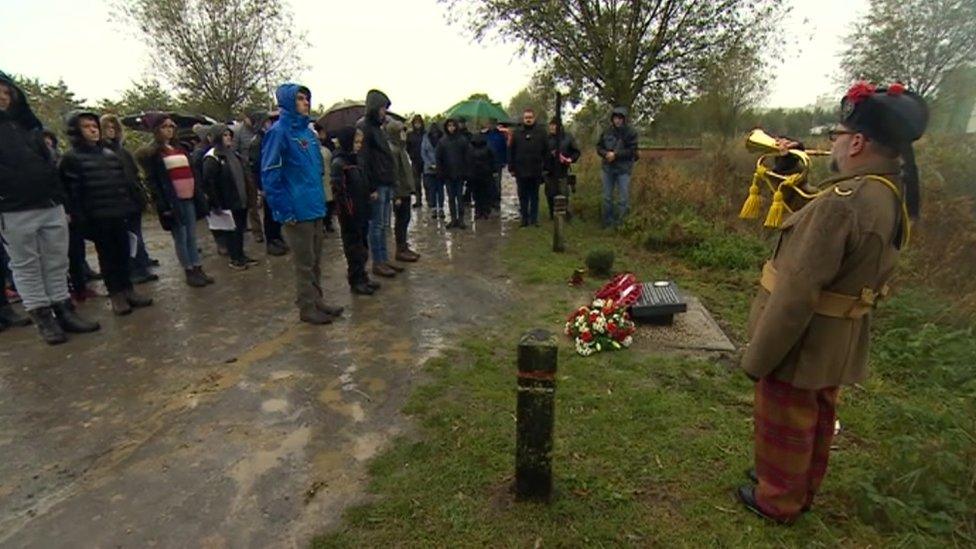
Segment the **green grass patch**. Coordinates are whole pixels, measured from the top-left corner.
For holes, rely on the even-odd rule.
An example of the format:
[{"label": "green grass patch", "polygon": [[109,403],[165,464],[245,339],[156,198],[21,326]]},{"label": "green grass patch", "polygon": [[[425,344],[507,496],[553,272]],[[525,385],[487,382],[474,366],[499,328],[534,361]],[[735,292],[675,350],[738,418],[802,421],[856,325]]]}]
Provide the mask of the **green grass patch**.
[{"label": "green grass patch", "polygon": [[533,304],[468,338],[447,355],[428,364],[432,382],[417,389],[405,410],[420,426],[415,436],[404,438],[370,464],[373,502],[350,510],[340,528],[315,540],[314,547],[457,546],[546,547],[699,546],[968,546],[976,542],[976,346],[971,328],[939,318],[940,304],[924,294],[906,291],[886,305],[878,316],[870,382],[842,392],[840,414],[844,427],[816,508],[790,529],[768,525],[740,509],[731,494],[751,460],[752,383],[717,359],[662,355],[644,347],[581,358],[566,340],[559,353],[554,467],[557,493],[551,505],[514,504],[508,490],[513,476],[516,344],[520,333],[539,326],[558,332],[566,315],[604,281],[588,278],[583,289],[568,288],[566,281],[592,248],[607,247],[617,252],[616,270],[633,270],[641,279],[672,278],[699,295],[725,325],[735,326],[732,337],[739,340],[757,272],[716,266],[702,268],[694,258],[648,251],[613,232],[600,231],[589,224],[573,223],[568,230],[569,253],[552,255],[548,230],[517,230],[505,249],[502,259]]}]

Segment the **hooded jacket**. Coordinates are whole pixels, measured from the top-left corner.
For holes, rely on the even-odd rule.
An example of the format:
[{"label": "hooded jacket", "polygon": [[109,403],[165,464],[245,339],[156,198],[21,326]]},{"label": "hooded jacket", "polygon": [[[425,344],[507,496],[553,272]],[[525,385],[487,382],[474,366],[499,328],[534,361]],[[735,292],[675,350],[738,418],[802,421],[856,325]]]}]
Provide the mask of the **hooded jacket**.
[{"label": "hooded jacket", "polygon": [[63,155],[59,165],[59,172],[68,197],[67,210],[79,223],[91,219],[102,219],[126,217],[137,211],[136,190],[132,180],[126,173],[122,160],[114,151],[100,143],[90,144],[81,136],[80,123],[83,118],[93,118],[97,123],[98,117],[95,113],[84,111],[77,111],[70,114],[66,121],[67,131],[73,147]]},{"label": "hooded jacket", "polygon": [[485,134],[479,133],[472,136],[471,144],[470,165],[470,180],[476,182],[486,182],[491,181],[494,173],[496,163],[494,154],[489,146]]},{"label": "hooded jacket", "polygon": [[366,102],[366,115],[360,127],[364,137],[359,163],[372,193],[380,186],[394,186],[396,178],[394,157],[389,145],[386,133],[382,127],[385,121],[380,119],[379,112],[380,107],[390,107],[390,101],[384,93],[378,90],[371,90],[367,93]]},{"label": "hooded jacket", "polygon": [[0,213],[20,211],[51,207],[62,203],[65,199],[57,169],[52,160],[52,156],[44,142],[41,123],[31,109],[24,94],[5,73],[0,72],[0,83],[11,89],[11,102],[7,111],[0,111]]},{"label": "hooded jacket", "polygon": [[[436,150],[436,162],[438,174],[447,181],[463,180],[467,177],[470,157],[470,142],[457,128],[452,134],[446,131],[438,143]],[[456,123],[455,119],[448,119],[444,124],[445,129],[452,122]]]},{"label": "hooded jacket", "polygon": [[[407,135],[406,148],[412,164],[418,174],[423,166],[422,144],[426,135],[426,131],[421,117],[417,114],[411,122],[411,126]],[[413,122],[420,121],[420,129],[413,127]]]},{"label": "hooded jacket", "polygon": [[258,111],[250,115],[255,132],[254,136],[248,144],[248,152],[247,157],[248,167],[254,179],[255,184],[257,188],[263,190],[261,182],[261,146],[265,132],[264,127],[265,122],[270,117],[269,113],[262,111]]},{"label": "hooded jacket", "polygon": [[[247,208],[247,201],[246,190],[242,195],[241,188],[245,183],[243,179],[245,175],[244,163],[236,150],[224,147],[222,143],[223,133],[230,129],[224,124],[214,124],[210,130],[210,138],[214,145],[204,156],[202,162],[202,180],[211,210],[239,210]],[[240,169],[241,185],[235,178],[234,169]],[[238,167],[232,165],[236,162]]]},{"label": "hooded jacket", "polygon": [[508,145],[506,136],[494,126],[484,133],[486,139],[489,147],[495,156],[496,166],[496,170],[504,167],[508,162]]},{"label": "hooded jacket", "polygon": [[286,83],[277,88],[276,95],[281,117],[263,136],[261,148],[261,182],[267,203],[271,209],[273,218],[280,223],[308,221],[326,217],[326,208],[322,180],[323,167],[319,141],[309,126],[309,117],[296,112],[296,99],[299,91],[303,91],[311,98],[307,89],[293,83]]},{"label": "hooded jacket", "polygon": [[548,152],[544,168],[545,172],[548,177],[563,178],[568,175],[570,168],[569,164],[563,163],[559,156],[569,160],[570,164],[575,162],[580,158],[581,154],[575,139],[572,134],[563,129],[561,138],[557,135],[548,135]]},{"label": "hooded jacket", "polygon": [[396,178],[396,198],[403,198],[411,196],[415,189],[414,177],[410,159],[406,149],[406,144],[402,137],[404,126],[400,121],[392,120],[385,125],[388,141],[394,158]]},{"label": "hooded jacket", "polygon": [[369,191],[362,176],[362,172],[358,164],[358,155],[353,151],[356,129],[351,126],[338,130],[336,136],[339,146],[334,153],[330,173],[333,198],[335,202],[341,224],[345,224],[351,221],[355,227],[361,226],[369,220],[370,212]]},{"label": "hooded jacket", "polygon": [[114,114],[103,114],[99,122],[104,134],[104,127],[108,124],[113,124],[116,129],[117,136],[113,139],[104,139],[103,144],[117,154],[122,162],[128,179],[135,190],[135,197],[139,211],[144,210],[148,203],[148,194],[142,182],[134,157],[131,152],[124,147],[124,129],[118,117]]},{"label": "hooded jacket", "polygon": [[438,124],[432,123],[430,127],[423,139],[421,146],[421,151],[423,166],[424,174],[437,174],[437,169],[436,148],[443,134]]},{"label": "hooded jacket", "polygon": [[548,137],[546,132],[540,124],[537,122],[530,127],[520,125],[513,133],[508,155],[509,167],[513,172],[516,178],[537,178],[543,176],[543,167],[548,151]]},{"label": "hooded jacket", "polygon": [[[601,135],[597,144],[597,152],[603,160],[603,170],[614,173],[630,173],[637,158],[638,140],[637,132],[627,124],[627,110],[622,107],[617,107],[612,110],[611,125]],[[624,117],[624,123],[618,128],[612,124],[612,116],[620,116]],[[611,151],[615,152],[615,160],[611,162],[606,161],[606,154]]]}]

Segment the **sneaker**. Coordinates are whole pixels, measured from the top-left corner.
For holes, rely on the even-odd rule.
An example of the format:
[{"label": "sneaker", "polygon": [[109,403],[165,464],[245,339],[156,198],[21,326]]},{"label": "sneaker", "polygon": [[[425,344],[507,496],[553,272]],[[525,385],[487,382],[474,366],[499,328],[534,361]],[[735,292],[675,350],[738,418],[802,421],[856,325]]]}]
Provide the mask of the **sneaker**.
[{"label": "sneaker", "polygon": [[231,260],[228,265],[232,270],[242,271],[247,269],[248,267],[247,263],[243,260]]},{"label": "sneaker", "polygon": [[186,282],[189,286],[197,288],[207,286],[206,280],[199,276],[195,269],[186,269],[185,272]]},{"label": "sneaker", "polygon": [[260,261],[256,259],[246,256],[244,256],[244,262],[245,262],[247,266],[255,266],[260,264]]}]

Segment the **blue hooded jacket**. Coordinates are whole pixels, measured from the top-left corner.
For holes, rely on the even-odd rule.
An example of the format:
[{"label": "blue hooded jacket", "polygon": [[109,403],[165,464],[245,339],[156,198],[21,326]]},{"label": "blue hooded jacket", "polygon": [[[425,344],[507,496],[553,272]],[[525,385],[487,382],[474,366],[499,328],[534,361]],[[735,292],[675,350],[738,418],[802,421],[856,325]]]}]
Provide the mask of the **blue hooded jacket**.
[{"label": "blue hooded jacket", "polygon": [[322,183],[323,171],[323,162],[317,137],[309,127],[309,116],[297,114],[296,99],[299,91],[306,92],[310,96],[307,89],[295,83],[285,83],[278,87],[276,94],[281,117],[265,134],[261,147],[261,179],[267,203],[271,209],[273,218],[280,223],[308,221],[326,217],[325,197]]}]

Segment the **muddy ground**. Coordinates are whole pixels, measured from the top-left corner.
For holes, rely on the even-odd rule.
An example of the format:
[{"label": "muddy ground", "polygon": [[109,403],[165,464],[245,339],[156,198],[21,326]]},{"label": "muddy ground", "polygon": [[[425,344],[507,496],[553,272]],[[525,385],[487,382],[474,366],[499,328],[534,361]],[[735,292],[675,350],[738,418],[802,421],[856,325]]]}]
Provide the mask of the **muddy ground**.
[{"label": "muddy ground", "polygon": [[512,302],[512,285],[498,264],[498,247],[510,225],[494,219],[462,232],[448,232],[423,209],[412,227],[412,239],[422,259],[372,297],[354,297],[348,292],[338,234],[328,235],[325,248],[327,301],[347,307],[342,320],[324,328],[300,324],[294,307],[290,257],[270,257],[248,237],[248,253],[263,262],[245,272],[231,272],[200,225],[206,268],[218,283],[203,289],[186,287],[167,235],[150,219],[145,220],[150,253],[161,261],[161,281],[139,287],[157,300],[155,305],[126,317],[113,317],[106,298],[84,303],[81,312],[102,322],[101,332],[73,337],[66,345],[47,347],[32,328],[7,330],[0,339],[0,547],[297,547],[339,520],[342,510],[364,498],[365,462],[408,426],[398,411],[421,374],[422,363],[452,341],[459,332],[489,321]]}]

